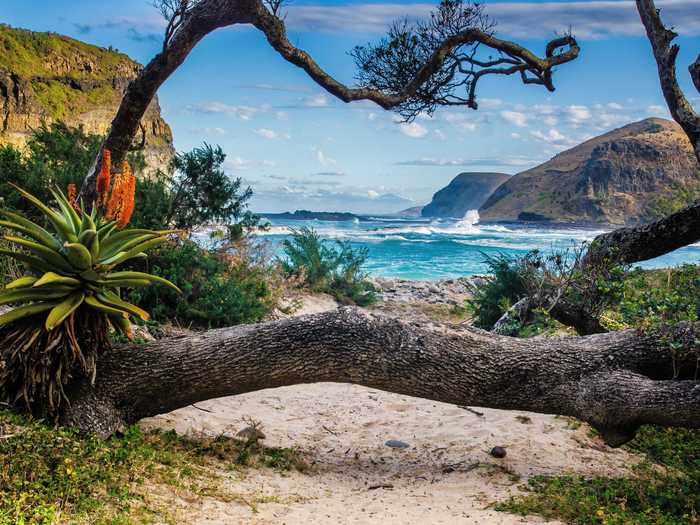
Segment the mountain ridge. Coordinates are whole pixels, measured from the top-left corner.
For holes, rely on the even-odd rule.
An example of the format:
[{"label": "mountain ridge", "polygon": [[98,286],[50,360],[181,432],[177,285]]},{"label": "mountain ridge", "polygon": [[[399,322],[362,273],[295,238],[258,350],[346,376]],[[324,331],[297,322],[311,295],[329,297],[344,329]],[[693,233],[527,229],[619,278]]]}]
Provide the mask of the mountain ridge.
[{"label": "mountain ridge", "polygon": [[588,223],[618,225],[646,223],[676,211],[700,197],[700,175],[691,145],[679,126],[674,122],[658,118],[651,118],[629,124],[588,140],[555,156],[545,163],[515,175],[496,189],[479,210],[482,220],[489,222],[500,221],[540,221],[556,223]]},{"label": "mountain ridge", "polygon": [[445,187],[435,193],[430,203],[423,207],[421,211],[421,217],[462,218],[467,211],[477,209],[486,201],[493,191],[511,177],[507,174],[492,172],[463,172],[458,175]]}]

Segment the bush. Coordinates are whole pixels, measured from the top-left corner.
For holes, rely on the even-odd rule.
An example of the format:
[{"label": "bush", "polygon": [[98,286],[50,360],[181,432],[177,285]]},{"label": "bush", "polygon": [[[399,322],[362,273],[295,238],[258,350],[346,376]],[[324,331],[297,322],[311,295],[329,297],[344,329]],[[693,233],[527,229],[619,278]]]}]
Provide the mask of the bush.
[{"label": "bush", "polygon": [[366,306],[376,301],[375,288],[366,280],[367,275],[361,270],[369,255],[366,248],[354,249],[349,242],[336,241],[334,245],[321,239],[317,232],[310,228],[304,227],[299,230],[291,230],[291,238],[283,241],[284,258],[279,260],[286,276],[300,278],[311,291],[329,293],[342,302],[349,302],[362,306]]},{"label": "bush", "polygon": [[162,287],[153,287],[132,292],[130,299],[152,313],[153,319],[160,321],[173,321],[184,325],[202,328],[222,327],[259,321],[267,315],[275,305],[267,267],[245,258],[235,260],[219,251],[206,249],[191,240],[180,240],[160,250],[152,253],[145,262],[148,272],[167,278],[183,291],[181,295]]},{"label": "bush", "polygon": [[468,302],[473,314],[473,324],[479,328],[490,329],[512,305],[527,295],[527,289],[525,281],[526,277],[530,272],[530,263],[534,257],[538,257],[538,252],[532,252],[523,257],[501,254],[494,256],[484,254],[486,264],[490,274],[488,280],[483,284],[473,288],[473,298]]},{"label": "bush", "polygon": [[[631,478],[611,478],[603,477],[585,478],[576,476],[558,477],[535,476],[528,481],[529,494],[512,498],[506,502],[496,505],[496,509],[523,515],[537,514],[549,519],[559,519],[572,524],[645,525],[681,525],[700,521],[700,438],[700,431],[647,426],[641,428],[636,439],[629,444],[629,448],[646,455],[647,459],[635,467]],[[663,470],[653,465],[652,460],[669,468]]]}]

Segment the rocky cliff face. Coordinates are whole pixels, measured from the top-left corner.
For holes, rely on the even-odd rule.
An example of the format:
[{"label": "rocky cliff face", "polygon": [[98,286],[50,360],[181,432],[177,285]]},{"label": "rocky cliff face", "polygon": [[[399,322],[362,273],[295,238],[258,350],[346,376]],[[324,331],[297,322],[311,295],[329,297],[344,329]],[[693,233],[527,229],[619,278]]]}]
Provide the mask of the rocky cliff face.
[{"label": "rocky cliff face", "polygon": [[[67,37],[51,33],[37,33],[0,25],[0,144],[11,144],[22,147],[33,130],[45,123],[61,120],[73,127],[82,127],[88,133],[103,135],[107,132],[122,96],[129,83],[140,71],[141,66],[123,54],[89,45]],[[142,122],[141,134],[137,138],[139,144],[145,138],[144,154],[148,170],[165,169],[174,153],[171,130],[160,114],[157,98],[149,108]]]},{"label": "rocky cliff face", "polygon": [[431,203],[424,207],[421,212],[423,217],[463,217],[467,211],[478,209],[499,186],[509,179],[509,175],[498,173],[465,172],[454,178],[449,185],[437,192],[433,197]]},{"label": "rocky cliff face", "polygon": [[673,212],[700,198],[700,177],[697,163],[688,139],[677,124],[668,120],[653,118],[631,124],[597,137],[558,155],[542,165],[516,175],[496,190],[480,210],[482,220],[516,220],[596,223],[617,225],[646,223]]}]

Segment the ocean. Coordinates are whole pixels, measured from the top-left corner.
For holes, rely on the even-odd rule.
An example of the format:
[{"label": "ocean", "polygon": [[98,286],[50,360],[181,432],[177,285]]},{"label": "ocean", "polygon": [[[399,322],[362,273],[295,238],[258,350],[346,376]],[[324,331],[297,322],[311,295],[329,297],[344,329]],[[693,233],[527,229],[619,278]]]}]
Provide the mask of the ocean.
[{"label": "ocean", "polygon": [[[410,279],[431,280],[483,274],[487,272],[484,254],[524,254],[534,249],[545,252],[575,247],[605,231],[600,229],[524,224],[480,224],[477,210],[470,210],[462,220],[438,219],[401,219],[374,217],[361,221],[334,221],[273,219],[269,231],[257,233],[258,237],[270,242],[274,250],[281,251],[281,241],[288,237],[290,230],[306,226],[315,229],[324,239],[348,241],[355,247],[366,247],[370,255],[364,270],[375,276]],[[700,263],[700,242],[640,265],[647,268],[675,266],[685,263]]]}]

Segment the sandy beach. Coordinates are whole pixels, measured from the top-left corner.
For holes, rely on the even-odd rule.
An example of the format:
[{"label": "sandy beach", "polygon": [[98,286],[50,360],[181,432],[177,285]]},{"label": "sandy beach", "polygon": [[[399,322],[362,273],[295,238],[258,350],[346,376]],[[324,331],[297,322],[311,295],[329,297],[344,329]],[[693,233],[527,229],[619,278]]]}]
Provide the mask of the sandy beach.
[{"label": "sandy beach", "polygon": [[[172,429],[184,434],[213,436],[222,434],[232,436],[246,426],[246,417],[262,422],[266,446],[298,447],[313,467],[309,473],[287,472],[259,469],[222,473],[227,490],[238,496],[224,501],[209,496],[187,501],[172,495],[161,495],[181,523],[198,524],[409,524],[490,524],[545,523],[537,518],[524,518],[491,510],[490,505],[518,492],[528,477],[539,474],[622,474],[640,459],[621,449],[612,450],[590,435],[590,428],[571,419],[548,415],[457,406],[388,393],[352,385],[325,383],[273,389],[213,400],[142,421],[143,428]],[[306,297],[297,315],[336,307],[330,297]],[[488,452],[495,446],[505,447],[507,454],[502,460],[492,457]],[[390,440],[401,441],[407,448],[393,448],[385,443]]]}]

